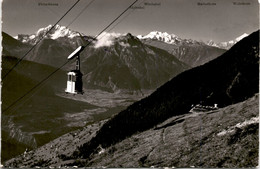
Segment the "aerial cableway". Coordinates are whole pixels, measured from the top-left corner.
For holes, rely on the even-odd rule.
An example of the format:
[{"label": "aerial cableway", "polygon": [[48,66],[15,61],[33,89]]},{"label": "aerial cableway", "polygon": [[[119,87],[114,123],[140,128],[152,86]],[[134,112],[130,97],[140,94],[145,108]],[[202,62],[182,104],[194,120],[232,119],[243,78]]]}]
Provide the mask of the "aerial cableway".
[{"label": "aerial cableway", "polygon": [[72,59],[76,58],[76,64],[75,69],[72,70],[67,73],[68,77],[67,83],[67,87],[65,91],[66,93],[77,94],[82,94],[84,93],[82,87],[82,75],[83,75],[80,70],[80,53],[84,50],[84,46],[79,46],[77,49],[68,56],[68,60],[72,60]]},{"label": "aerial cableway", "polygon": [[[70,75],[72,76],[68,77],[67,86],[65,92],[74,94],[83,93],[82,86],[83,86],[82,79],[82,74],[80,71],[80,58],[79,54],[89,45],[91,44],[91,42],[99,36],[107,29],[117,20],[129,9],[139,0],[136,0],[129,6],[117,17],[107,26],[89,42],[85,45],[84,46],[80,46],[73,52],[69,55],[68,60],[67,62],[66,62],[60,66],[46,77],[43,79],[28,91],[23,95],[16,100],[5,109],[1,112],[5,112],[12,107],[30,93],[32,92],[51,77],[54,74],[67,64],[68,64],[70,60],[76,57],[76,66],[75,70],[72,70],[66,74],[69,76]],[[37,44],[32,47],[19,61],[15,64],[7,74],[5,74],[3,79],[2,80],[22,61],[32,50],[35,46],[40,43],[40,41],[50,32],[47,32],[43,37],[43,38],[38,41]],[[81,0],[78,0],[65,14],[55,25],[73,8],[75,7],[75,5]],[[75,83],[75,88],[69,88]],[[85,7],[84,10],[86,9]]]}]

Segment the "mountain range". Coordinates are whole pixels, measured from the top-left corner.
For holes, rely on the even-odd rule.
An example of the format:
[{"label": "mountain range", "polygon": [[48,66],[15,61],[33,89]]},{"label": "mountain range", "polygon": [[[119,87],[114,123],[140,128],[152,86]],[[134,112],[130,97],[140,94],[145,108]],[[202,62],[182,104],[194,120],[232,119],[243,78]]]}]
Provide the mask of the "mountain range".
[{"label": "mountain range", "polygon": [[[113,92],[121,90],[139,91],[143,89],[155,89],[178,74],[191,67],[190,66],[180,61],[174,56],[163,50],[144,44],[137,38],[130,34],[120,35],[116,35],[105,33],[106,36],[101,39],[95,39],[81,55],[81,70],[83,74],[84,88],[95,88]],[[85,44],[79,36],[73,36],[77,33],[60,26],[56,26],[48,36],[44,39],[24,58],[31,61],[56,67],[58,67],[67,61],[67,56],[80,45],[84,45]],[[28,40],[21,38],[26,36],[18,36],[18,40],[14,39],[6,34],[3,34],[3,43],[5,54],[19,58],[21,58],[23,53],[25,53],[42,34],[50,29],[49,25],[47,28],[41,29],[35,34],[27,36],[34,37]],[[25,46],[16,46],[17,50],[11,50],[10,44],[7,43],[10,39],[16,43],[20,43]],[[63,70],[67,71],[75,68],[75,63],[71,62],[64,67]],[[56,32],[65,32],[58,37]],[[92,40],[91,37],[83,37],[86,39]]]},{"label": "mountain range", "polygon": [[145,35],[138,35],[137,37],[140,39],[149,39],[158,40],[164,42],[168,44],[174,45],[187,44],[193,44],[195,43],[203,45],[207,45],[224,49],[229,49],[235,44],[242,39],[248,36],[247,32],[243,34],[233,40],[231,40],[227,42],[221,42],[217,43],[212,40],[210,40],[206,42],[198,41],[190,39],[184,39],[180,38],[174,34],[168,34],[167,32],[153,31]]},{"label": "mountain range", "polygon": [[175,44],[170,44],[160,41],[156,39],[151,39],[147,38],[149,39],[142,39],[141,41],[145,44],[156,47],[162,49],[175,56],[181,61],[192,67],[196,67],[204,64],[216,58],[225,52],[226,52],[226,50],[214,47],[212,47],[200,42],[192,41],[195,43],[190,43],[190,41],[182,41],[181,43]]},{"label": "mountain range", "polygon": [[143,36],[144,35],[138,35],[137,37],[140,39],[152,39],[157,40],[170,44],[174,45],[185,44],[195,44],[193,43],[203,44],[203,42],[199,42],[191,39],[184,39],[180,38],[177,36],[173,34],[169,34],[166,32],[153,31],[148,34]]},{"label": "mountain range", "polygon": [[[64,27],[66,26],[55,25],[53,28],[53,25],[50,25],[44,28],[40,28],[35,34],[28,35],[24,34],[19,34],[16,36],[14,38],[24,43],[28,43],[34,45],[44,36],[45,36],[45,38],[53,39],[57,39],[63,37],[67,37],[71,39],[72,39],[75,37],[79,36],[78,32],[70,30],[71,29]],[[48,35],[47,33],[48,31]]]},{"label": "mountain range", "polygon": [[[153,31],[145,35],[137,35],[137,38],[142,39],[149,39],[158,40],[165,43],[173,45],[188,44],[196,44],[207,45],[224,49],[230,49],[232,46],[245,37],[249,36],[247,35],[249,34],[245,33],[234,39],[227,42],[217,42],[217,43],[211,40],[210,40],[206,42],[198,41],[190,39],[184,39],[179,37],[174,34],[170,34],[166,32],[154,31]],[[64,26],[56,25],[53,28],[53,24],[48,26],[40,29],[34,33],[29,35],[25,34],[19,34],[13,38],[18,40],[21,42],[33,45],[46,34],[45,38],[52,39],[54,40],[62,37],[66,37],[72,39],[79,36],[79,32],[70,29]]]},{"label": "mountain range", "polygon": [[[217,58],[205,64],[186,71],[178,75],[160,87],[152,94],[134,103],[109,119],[92,125],[80,130],[67,134],[40,148],[32,151],[6,162],[5,166],[19,167],[24,166],[30,167],[43,166],[63,167],[70,166],[80,167],[87,166],[122,167],[212,167],[256,167],[258,162],[258,146],[259,119],[258,98],[257,94],[259,89],[259,31],[256,31],[236,44],[229,50]],[[207,108],[211,107],[215,104],[219,105],[217,109],[200,111],[191,113],[192,104]]]},{"label": "mountain range", "polygon": [[249,35],[250,34],[245,33],[241,35],[233,40],[231,40],[227,42],[221,42],[217,43],[211,40],[207,41],[206,43],[207,45],[216,47],[224,49],[229,49],[235,44],[241,40]]},{"label": "mountain range", "polygon": [[144,36],[140,35],[136,36],[144,43],[167,51],[175,56],[181,61],[191,66],[191,67],[195,67],[206,63],[216,58],[225,52],[235,44],[242,39],[247,36],[248,36],[248,34],[244,34],[235,39],[228,42],[215,43],[214,41],[203,42],[190,39],[183,39],[173,34],[169,34],[166,32],[153,31],[148,34]]},{"label": "mountain range", "polygon": [[[216,43],[212,41],[209,41],[205,43],[194,40],[188,39],[183,39],[173,34],[169,34],[166,32],[153,31],[148,34],[144,36],[142,35],[138,35],[137,38],[141,40],[141,42],[147,45],[162,49],[173,55],[178,59],[191,67],[196,67],[216,58],[222,54],[233,45],[247,35],[246,33],[232,41],[220,43]],[[52,24],[44,28],[41,28],[33,34],[27,35],[20,34],[14,38],[28,45],[34,45],[44,35],[48,32],[48,34],[40,44],[32,51],[35,51],[26,58],[29,60],[34,61],[55,66],[60,63],[64,63],[66,58],[60,56],[66,56],[75,49],[78,45],[82,44],[82,40],[79,37],[79,33],[63,26],[57,25],[51,30]],[[105,37],[103,37],[93,41],[92,47],[96,47],[101,43],[111,43],[115,41],[121,36],[126,36],[126,34],[104,33]],[[94,37],[86,36],[86,40],[92,41]],[[88,53],[84,53],[85,57],[89,57]],[[48,53],[45,52],[47,49]],[[48,58],[51,56],[53,58]],[[127,46],[121,45],[125,47]]]},{"label": "mountain range", "polygon": [[[104,33],[100,39],[93,39],[93,37],[87,36],[83,37],[88,41],[92,41],[88,48],[81,54],[83,79],[85,79],[84,88],[97,88],[113,92],[115,91],[128,89],[138,91],[145,89],[155,89],[178,74],[191,67],[195,67],[203,64],[217,57],[225,52],[225,50],[209,46],[201,42],[190,40],[181,39],[174,35],[170,35],[166,33],[154,32],[146,36],[137,38],[130,34],[126,34]],[[41,28],[33,34],[29,35],[19,35],[13,39],[7,34],[3,35],[3,39],[4,54],[21,58],[45,33],[49,31],[48,35],[25,57],[26,60],[49,65],[54,67],[58,67],[67,61],[67,56],[80,45],[86,45],[79,36],[79,33],[63,26],[56,25],[51,31],[52,24],[45,28]],[[66,71],[74,68],[75,63],[71,62],[62,69]],[[107,72],[113,72],[116,67],[123,70],[112,74]],[[19,43],[22,45],[14,45],[15,47],[7,43],[5,43],[11,40],[13,44]],[[143,62],[150,62],[145,67],[141,66]],[[153,35],[160,39],[162,40],[154,40]],[[127,81],[121,77],[130,77]]]}]

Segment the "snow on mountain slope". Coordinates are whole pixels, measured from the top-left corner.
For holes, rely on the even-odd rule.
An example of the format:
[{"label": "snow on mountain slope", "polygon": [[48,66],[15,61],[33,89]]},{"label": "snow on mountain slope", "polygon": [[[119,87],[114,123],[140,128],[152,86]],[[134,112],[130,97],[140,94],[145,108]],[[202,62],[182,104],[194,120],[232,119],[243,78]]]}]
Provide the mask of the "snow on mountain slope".
[{"label": "snow on mountain slope", "polygon": [[173,34],[169,34],[165,32],[163,33],[156,31],[154,31],[145,36],[140,35],[136,36],[145,44],[159,48],[165,50],[169,53],[175,56],[181,61],[187,64],[192,67],[195,67],[203,64],[219,56],[225,52],[225,50],[214,47],[207,45],[203,42],[198,41],[190,39],[182,39]]},{"label": "snow on mountain slope", "polygon": [[214,41],[210,40],[206,42],[207,45],[220,48],[225,49],[229,49],[235,44],[241,40],[249,35],[250,34],[245,33],[243,34],[242,35],[238,37],[233,40],[231,40],[227,42],[223,42],[215,43]]},{"label": "snow on mountain slope", "polygon": [[156,40],[164,42],[168,44],[176,45],[181,44],[198,44],[211,46],[216,47],[223,49],[228,49],[230,48],[239,41],[248,36],[248,35],[249,34],[245,33],[233,40],[231,40],[227,42],[221,42],[217,43],[212,40],[210,40],[204,43],[199,41],[188,39],[184,39],[180,38],[174,34],[169,34],[166,32],[153,31],[146,35],[138,35],[137,37],[140,39],[145,40],[149,39]]},{"label": "snow on mountain slope", "polygon": [[245,33],[240,36],[236,38],[236,40],[237,42],[248,36],[250,34]]},{"label": "snow on mountain slope", "polygon": [[169,34],[166,32],[153,31],[148,34],[143,36],[144,35],[138,35],[137,37],[141,40],[147,40],[149,39],[156,40],[164,42],[168,44],[176,45],[183,44],[190,44],[201,43],[203,42],[199,42],[191,39],[184,39],[180,38],[174,34]]},{"label": "snow on mountain slope", "polygon": [[[78,33],[69,29],[64,26],[56,25],[52,30],[48,36],[52,39],[56,39],[60,37],[64,37],[66,36],[70,38],[72,38],[78,36]],[[41,36],[43,35],[52,28],[52,25],[47,26],[49,27],[39,29],[36,34],[36,36]]]},{"label": "snow on mountain slope", "polygon": [[[46,35],[46,39],[50,39],[55,40],[62,37],[65,37],[69,39],[72,39],[79,36],[79,33],[76,31],[74,31],[64,26],[57,25],[50,31],[53,25],[50,25],[44,28],[40,28],[36,33],[30,35],[20,34],[14,37],[13,38],[18,40],[24,43],[27,43],[33,45],[37,43],[39,39],[43,37],[49,30],[50,32]],[[103,32],[100,36],[99,35],[95,41],[94,40],[95,45],[94,46],[95,48],[104,47],[108,47],[114,44],[114,40],[119,37],[122,36],[126,35],[127,34],[113,33]]]},{"label": "snow on mountain slope", "polygon": [[148,39],[148,38],[152,39],[156,39],[164,42],[169,44],[173,44],[177,41],[178,41],[182,40],[175,35],[173,34],[169,34],[166,32],[162,32],[164,33],[157,31],[153,31],[148,34],[144,36],[140,35],[136,36],[140,39]]},{"label": "snow on mountain slope", "polygon": [[19,35],[14,37],[14,38],[24,43],[34,44],[41,38],[49,31],[50,31],[46,36],[47,38],[52,39],[57,39],[61,37],[67,37],[71,39],[77,36],[79,36],[78,32],[72,30],[64,26],[56,25],[53,28],[53,25],[50,25],[44,28],[40,28],[36,33],[29,35],[21,34],[17,34]]}]

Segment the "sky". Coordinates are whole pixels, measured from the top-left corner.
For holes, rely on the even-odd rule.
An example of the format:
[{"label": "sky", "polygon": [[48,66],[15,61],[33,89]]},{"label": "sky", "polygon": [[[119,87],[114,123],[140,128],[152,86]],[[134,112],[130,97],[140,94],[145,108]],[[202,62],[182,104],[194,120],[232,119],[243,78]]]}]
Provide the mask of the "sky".
[{"label": "sky", "polygon": [[[216,42],[220,42],[232,40],[244,33],[251,33],[259,29],[259,2],[256,0],[138,0],[134,7],[130,9],[122,16],[109,28],[109,32],[124,33],[130,33],[134,35],[145,35],[152,31],[159,31],[177,35],[177,37],[204,41],[213,40]],[[40,28],[46,27],[51,24],[55,24],[61,17],[77,0],[3,0],[2,5],[2,30],[12,36],[20,34],[33,34]],[[84,33],[86,35],[96,35],[115,19],[121,13],[131,4],[136,0],[94,0],[88,8],[72,23],[71,23],[86,5],[93,0],[81,0],[59,23],[58,25],[67,26],[71,29]]]}]

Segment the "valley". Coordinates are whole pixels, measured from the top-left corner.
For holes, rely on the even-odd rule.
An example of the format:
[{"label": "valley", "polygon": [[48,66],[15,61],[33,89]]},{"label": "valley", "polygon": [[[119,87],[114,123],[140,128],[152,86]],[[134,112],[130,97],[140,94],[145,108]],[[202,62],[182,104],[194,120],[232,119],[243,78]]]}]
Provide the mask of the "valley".
[{"label": "valley", "polygon": [[[2,152],[2,162],[24,152],[27,149],[34,149],[64,134],[69,132],[96,122],[102,120],[109,118],[122,110],[134,102],[151,93],[152,91],[148,90],[141,93],[125,92],[112,93],[100,90],[84,89],[85,93],[82,95],[73,95],[65,94],[66,76],[66,72],[61,70],[37,90],[32,91],[29,95],[25,97],[23,101],[2,113],[2,143],[3,147]],[[3,103],[2,106],[2,110],[5,110],[14,100],[18,99],[23,95],[40,80],[46,76],[55,69],[53,67],[28,61],[23,61],[18,69],[9,75],[3,85],[2,92]],[[2,73],[5,74],[10,66],[14,64],[17,60],[15,57],[5,56],[3,59],[3,69]]]},{"label": "valley", "polygon": [[[119,168],[124,167],[182,167],[189,168],[194,167],[198,168],[211,166],[212,167],[240,168],[245,166],[249,167],[253,167],[257,166],[258,158],[258,148],[259,116],[258,105],[259,96],[256,95],[243,102],[242,102],[212,111],[191,113],[172,117],[148,130],[134,135],[114,145],[104,148],[99,146],[96,153],[91,156],[90,160],[78,157],[78,147],[91,140],[106,121],[101,121],[64,135],[37,149],[25,153],[14,159],[8,161],[4,166],[19,167],[45,167],[49,166],[57,168],[60,167],[81,167],[85,166],[92,167],[115,167]],[[224,134],[220,134],[238,124],[243,124],[229,132]]]}]

